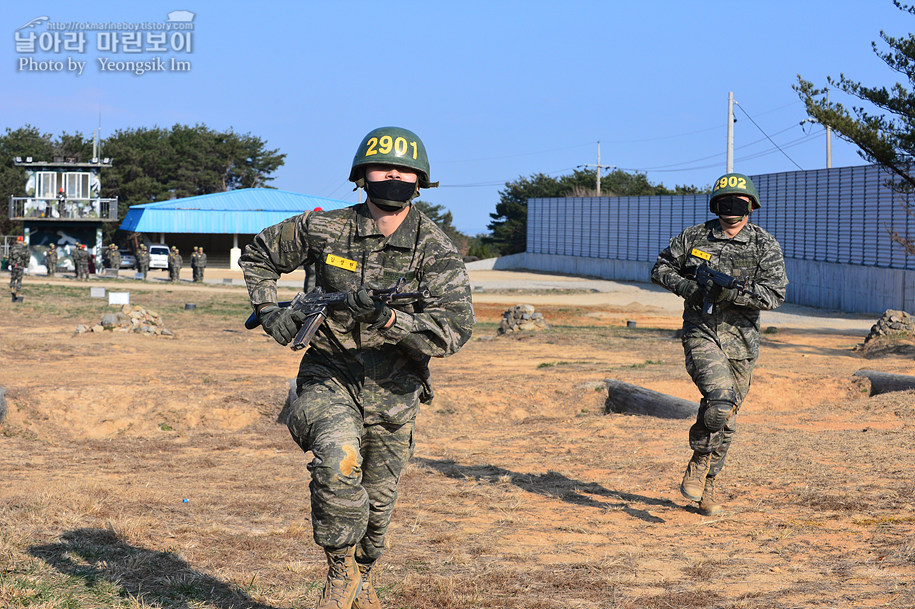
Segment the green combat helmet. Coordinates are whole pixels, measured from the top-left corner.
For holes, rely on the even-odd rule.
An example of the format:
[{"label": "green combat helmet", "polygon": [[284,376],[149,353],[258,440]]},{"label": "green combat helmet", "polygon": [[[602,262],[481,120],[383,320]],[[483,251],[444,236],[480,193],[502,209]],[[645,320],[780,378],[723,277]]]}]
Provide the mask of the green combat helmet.
[{"label": "green combat helmet", "polygon": [[359,187],[364,185],[365,165],[382,164],[408,168],[418,173],[418,188],[438,187],[438,182],[430,182],[430,166],[424,145],[419,137],[411,131],[397,127],[390,126],[375,129],[368,133],[361,142],[354,157],[349,179]]},{"label": "green combat helmet", "polygon": [[748,176],[738,173],[727,173],[716,180],[713,187],[709,203],[711,213],[718,215],[714,201],[719,197],[726,195],[744,195],[750,198],[753,211],[761,207],[757,189],[754,183]]}]

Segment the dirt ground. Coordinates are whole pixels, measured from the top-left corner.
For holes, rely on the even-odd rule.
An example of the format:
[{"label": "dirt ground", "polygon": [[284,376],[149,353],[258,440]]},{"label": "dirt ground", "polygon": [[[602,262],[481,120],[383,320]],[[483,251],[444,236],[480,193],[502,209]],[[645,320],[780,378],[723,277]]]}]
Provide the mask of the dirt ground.
[{"label": "dirt ground", "polygon": [[[727,509],[718,517],[704,517],[677,490],[690,451],[685,438],[690,421],[604,413],[607,377],[695,401],[699,396],[683,368],[676,300],[647,286],[587,287],[567,279],[487,270],[471,274],[477,323],[473,339],[456,356],[432,362],[436,398],[418,417],[416,453],[403,476],[386,554],[375,571],[385,608],[676,608],[915,607],[915,391],[868,397],[869,382],[851,375],[861,368],[914,375],[915,359],[894,355],[868,360],[853,351],[874,321],[793,310],[765,319],[761,355],[720,485]],[[111,307],[68,278],[25,277],[23,304],[0,299],[0,386],[7,388],[7,414],[0,428],[0,607],[50,609],[81,607],[275,609],[312,607],[324,582],[323,556],[310,537],[307,460],[277,420],[299,357],[259,331],[244,331],[248,295],[241,285],[94,280],[89,285],[130,292],[131,303],[158,311],[175,338],[113,332],[74,334],[76,324],[95,324]],[[548,331],[495,336],[503,310],[520,302],[533,304],[553,327]],[[279,296],[293,296],[295,277]]]}]

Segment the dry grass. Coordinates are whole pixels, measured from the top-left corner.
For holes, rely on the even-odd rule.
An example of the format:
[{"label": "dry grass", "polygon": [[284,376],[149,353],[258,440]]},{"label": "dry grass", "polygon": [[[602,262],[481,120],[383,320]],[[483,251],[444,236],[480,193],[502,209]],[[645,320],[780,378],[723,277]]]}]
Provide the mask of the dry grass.
[{"label": "dry grass", "polygon": [[[626,329],[574,307],[540,308],[555,328],[535,334],[495,338],[494,311],[483,311],[477,337],[456,357],[433,363],[437,400],[419,416],[416,455],[404,473],[386,555],[376,568],[380,595],[385,608],[678,608],[915,607],[915,496],[911,394],[864,397],[849,377],[863,362],[851,351],[852,337],[780,332],[766,344],[720,487],[727,509],[721,517],[705,518],[676,491],[688,453],[685,438],[688,422],[603,414],[607,376],[691,399],[695,391],[682,368],[682,351],[668,324]],[[247,311],[243,294],[194,292],[197,314],[182,311],[190,295],[179,288],[132,295],[132,301],[158,310],[179,338],[167,341],[126,335],[72,336],[72,328],[105,310],[69,288],[42,287],[47,306],[30,297],[24,310],[0,304],[0,361],[11,412],[0,430],[4,460],[0,504],[0,606],[13,608],[276,609],[312,607],[324,582],[323,556],[311,539],[305,456],[276,421],[297,358],[257,333],[238,331]],[[888,371],[913,374],[911,361],[892,357],[882,361]]]}]

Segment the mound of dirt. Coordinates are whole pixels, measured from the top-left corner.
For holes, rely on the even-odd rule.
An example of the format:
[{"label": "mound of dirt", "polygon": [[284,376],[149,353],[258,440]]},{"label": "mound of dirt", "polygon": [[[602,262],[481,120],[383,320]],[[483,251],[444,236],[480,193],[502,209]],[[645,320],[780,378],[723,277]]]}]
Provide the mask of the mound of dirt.
[{"label": "mound of dirt", "polygon": [[891,355],[915,355],[915,317],[903,311],[893,310],[887,310],[871,329],[863,344],[856,347],[855,351],[869,358]]}]

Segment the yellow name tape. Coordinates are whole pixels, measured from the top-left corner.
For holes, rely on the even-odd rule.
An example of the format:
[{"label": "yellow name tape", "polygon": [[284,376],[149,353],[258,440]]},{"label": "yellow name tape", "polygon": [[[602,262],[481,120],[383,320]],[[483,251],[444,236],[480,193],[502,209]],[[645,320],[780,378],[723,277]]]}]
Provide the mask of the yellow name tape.
[{"label": "yellow name tape", "polygon": [[355,271],[357,267],[357,261],[350,260],[330,254],[326,257],[326,263],[329,265],[351,271]]},{"label": "yellow name tape", "polygon": [[711,257],[711,254],[702,251],[695,248],[691,249],[691,255],[707,261],[709,261]]}]

